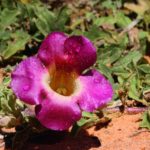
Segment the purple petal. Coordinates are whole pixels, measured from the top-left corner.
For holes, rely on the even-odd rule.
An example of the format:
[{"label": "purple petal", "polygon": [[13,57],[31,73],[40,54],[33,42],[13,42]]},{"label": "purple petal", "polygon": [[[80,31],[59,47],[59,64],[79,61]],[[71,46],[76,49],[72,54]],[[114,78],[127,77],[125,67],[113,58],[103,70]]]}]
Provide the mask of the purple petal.
[{"label": "purple petal", "polygon": [[64,45],[65,49],[65,55],[67,55],[67,59],[68,65],[72,66],[72,68],[73,68],[79,72],[81,72],[91,66],[96,62],[96,50],[92,43],[85,37],[81,36],[72,36],[69,38],[67,38]]},{"label": "purple petal", "polygon": [[[55,130],[65,130],[69,128],[72,125],[78,120],[81,118],[81,111],[79,107],[74,101],[71,97],[69,98],[64,97],[66,96],[62,96],[58,94],[54,94],[54,95],[44,100],[41,104],[36,107],[36,116],[38,120],[39,120],[42,125],[50,129]],[[56,95],[58,96],[55,96]]]},{"label": "purple petal", "polygon": [[67,38],[67,37],[64,33],[60,32],[52,32],[52,33],[48,35],[42,43],[40,47],[38,52],[38,56],[44,64],[44,65],[48,66],[52,64],[50,63],[54,63],[55,59],[55,58],[59,58],[58,59],[64,56],[64,42]]},{"label": "purple petal", "polygon": [[106,80],[104,76],[97,71],[95,70],[93,70],[84,75],[79,77],[79,79],[81,83],[83,86],[83,96],[81,100],[80,98],[79,104],[82,110],[90,111],[90,112],[98,108],[103,106],[112,99],[113,94],[113,90],[111,85],[108,80]]},{"label": "purple petal", "polygon": [[92,43],[85,37],[81,36],[72,36],[68,38],[66,35],[61,32],[52,32],[52,33],[48,35],[44,41],[42,43],[38,52],[38,56],[44,64],[48,67],[53,63],[58,67],[56,68],[65,68],[68,70],[75,70],[80,73],[81,72],[94,64],[96,60],[96,50]]},{"label": "purple petal", "polygon": [[42,81],[45,75],[48,73],[44,66],[43,66],[38,58],[34,57],[30,57],[30,58],[23,60],[16,68],[13,72],[12,75],[11,87],[14,92],[18,98],[25,102],[29,104],[39,104],[39,96],[43,90],[44,86],[42,83]]}]

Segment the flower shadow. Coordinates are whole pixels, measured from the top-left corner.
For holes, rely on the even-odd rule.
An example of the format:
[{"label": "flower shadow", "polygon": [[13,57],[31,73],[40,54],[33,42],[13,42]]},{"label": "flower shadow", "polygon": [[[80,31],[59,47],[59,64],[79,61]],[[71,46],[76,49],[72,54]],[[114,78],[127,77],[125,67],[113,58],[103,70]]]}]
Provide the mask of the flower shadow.
[{"label": "flower shadow", "polygon": [[92,136],[88,134],[86,130],[82,130],[76,137],[71,136],[68,132],[63,132],[49,131],[39,135],[40,136],[33,137],[35,138],[30,139],[24,148],[24,150],[28,149],[29,150],[51,150],[49,149],[56,150],[88,150],[91,148],[96,148],[101,146],[101,142],[99,140],[96,136]]}]

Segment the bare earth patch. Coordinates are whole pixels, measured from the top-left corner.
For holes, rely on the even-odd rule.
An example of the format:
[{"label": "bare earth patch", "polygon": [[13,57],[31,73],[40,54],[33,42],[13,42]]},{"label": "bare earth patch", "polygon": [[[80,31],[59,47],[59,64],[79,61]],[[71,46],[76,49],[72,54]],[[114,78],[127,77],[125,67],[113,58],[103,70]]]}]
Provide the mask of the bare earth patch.
[{"label": "bare earth patch", "polygon": [[89,133],[94,135],[98,137],[101,142],[101,147],[97,148],[91,148],[91,150],[132,150],[149,150],[150,148],[150,132],[149,132],[144,129],[139,129],[139,121],[141,117],[141,114],[129,115],[125,114],[119,117],[115,118],[112,119],[112,120],[106,128],[102,128],[99,130],[95,132],[94,128],[89,129]]},{"label": "bare earth patch", "polygon": [[[62,132],[52,133],[42,136],[39,137],[29,141],[26,145],[24,150],[28,149],[29,150],[150,150],[150,133],[148,130],[144,129],[139,129],[139,121],[141,117],[141,114],[135,114],[131,115],[127,114],[122,114],[121,116],[115,115],[113,114],[112,120],[108,125],[103,127],[101,126],[92,127],[85,131],[81,131],[76,137],[72,137],[67,134],[66,132]],[[0,150],[4,150],[4,148],[1,148]]]}]

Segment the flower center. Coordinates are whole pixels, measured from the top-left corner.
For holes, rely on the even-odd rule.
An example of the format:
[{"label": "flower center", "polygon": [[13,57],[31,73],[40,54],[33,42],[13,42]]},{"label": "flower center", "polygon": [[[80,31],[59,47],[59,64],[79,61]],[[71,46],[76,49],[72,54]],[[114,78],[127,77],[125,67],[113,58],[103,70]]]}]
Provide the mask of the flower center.
[{"label": "flower center", "polygon": [[77,76],[76,77],[76,73],[72,72],[68,72],[63,70],[55,70],[51,75],[50,87],[56,92],[60,94],[61,95],[67,96],[71,95],[74,91],[75,85],[75,80]]}]

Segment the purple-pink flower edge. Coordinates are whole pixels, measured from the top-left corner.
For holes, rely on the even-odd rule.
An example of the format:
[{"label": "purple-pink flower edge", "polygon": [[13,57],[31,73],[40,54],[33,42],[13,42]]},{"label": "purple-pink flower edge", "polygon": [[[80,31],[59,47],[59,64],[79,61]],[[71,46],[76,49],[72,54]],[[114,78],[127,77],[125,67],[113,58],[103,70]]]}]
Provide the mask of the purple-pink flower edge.
[{"label": "purple-pink flower edge", "polygon": [[50,129],[55,130],[66,130],[77,121],[81,118],[81,114],[83,110],[91,112],[100,107],[101,107],[111,100],[113,95],[113,90],[111,85],[107,79],[100,73],[96,70],[90,70],[82,75],[83,71],[93,65],[96,61],[96,50],[90,40],[83,36],[73,36],[69,37],[61,32],[53,32],[48,35],[42,43],[40,47],[37,55],[28,58],[22,61],[15,69],[12,73],[11,87],[17,97],[24,102],[28,104],[35,105],[35,109],[36,117],[40,122],[44,126]]}]

